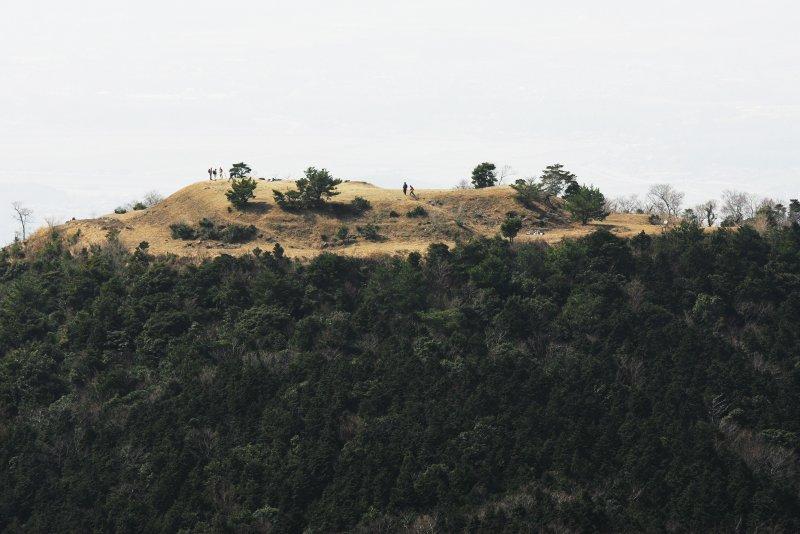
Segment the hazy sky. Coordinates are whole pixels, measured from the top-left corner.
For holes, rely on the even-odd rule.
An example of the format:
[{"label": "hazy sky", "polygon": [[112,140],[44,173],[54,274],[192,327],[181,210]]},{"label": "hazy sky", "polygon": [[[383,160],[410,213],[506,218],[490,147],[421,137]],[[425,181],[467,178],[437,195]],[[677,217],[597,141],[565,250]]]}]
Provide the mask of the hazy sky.
[{"label": "hazy sky", "polygon": [[524,177],[557,160],[610,195],[645,192],[651,183],[668,181],[685,191],[691,203],[715,196],[724,188],[736,188],[784,199],[800,195],[800,6],[791,1],[501,1],[211,1],[25,0],[0,5],[0,243],[13,237],[10,202],[19,199],[35,210],[36,219],[97,216],[153,188],[165,194],[205,176],[206,168],[245,160],[263,177],[297,175],[308,165],[325,166],[337,176],[396,187],[404,178],[417,187],[450,187],[483,160],[510,165]]}]

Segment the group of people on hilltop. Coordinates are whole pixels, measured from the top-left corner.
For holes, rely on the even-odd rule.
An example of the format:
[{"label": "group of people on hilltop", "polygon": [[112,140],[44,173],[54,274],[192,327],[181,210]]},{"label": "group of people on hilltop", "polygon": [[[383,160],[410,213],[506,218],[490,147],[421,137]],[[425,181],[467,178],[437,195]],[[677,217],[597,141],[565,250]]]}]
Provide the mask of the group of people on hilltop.
[{"label": "group of people on hilltop", "polygon": [[406,182],[404,182],[402,188],[404,195],[405,196],[409,196],[414,199],[417,199],[414,188],[413,186],[409,186]]},{"label": "group of people on hilltop", "polygon": [[211,167],[207,170],[210,180],[216,180],[219,176],[219,179],[225,179],[225,173],[222,167],[217,168]]}]

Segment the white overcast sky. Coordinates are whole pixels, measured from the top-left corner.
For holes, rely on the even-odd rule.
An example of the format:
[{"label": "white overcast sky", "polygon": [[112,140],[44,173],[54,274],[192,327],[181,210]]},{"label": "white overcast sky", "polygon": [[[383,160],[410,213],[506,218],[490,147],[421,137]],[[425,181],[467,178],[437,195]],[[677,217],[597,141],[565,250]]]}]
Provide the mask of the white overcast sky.
[{"label": "white overcast sky", "polygon": [[97,216],[151,189],[167,194],[188,183],[205,178],[205,168],[245,160],[262,176],[298,176],[307,165],[325,166],[337,176],[395,187],[405,179],[417,187],[451,187],[482,160],[511,165],[520,175],[534,174],[557,160],[610,195],[645,192],[651,183],[670,182],[686,192],[690,203],[718,195],[722,189],[737,188],[782,199],[800,195],[800,5],[790,1],[485,1],[242,1],[4,0],[0,6],[0,244],[13,237],[10,202],[19,199],[34,209],[36,219]]}]

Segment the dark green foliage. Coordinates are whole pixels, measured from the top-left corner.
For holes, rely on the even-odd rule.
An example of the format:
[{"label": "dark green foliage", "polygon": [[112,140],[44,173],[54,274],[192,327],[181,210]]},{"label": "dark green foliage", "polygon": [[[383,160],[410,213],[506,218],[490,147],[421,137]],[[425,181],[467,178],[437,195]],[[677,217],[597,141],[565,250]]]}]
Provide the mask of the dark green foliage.
[{"label": "dark green foliage", "polygon": [[556,163],[545,168],[540,179],[543,190],[549,195],[554,196],[560,196],[566,189],[571,194],[577,191],[573,184],[576,184],[576,175],[564,169],[562,164]]},{"label": "dark green foliage", "polygon": [[337,230],[336,234],[336,238],[340,240],[345,240],[350,236],[349,232],[349,228],[345,225],[343,225]]},{"label": "dark green foliage", "polygon": [[258,230],[254,225],[249,225],[229,224],[224,227],[220,234],[220,238],[223,242],[230,243],[242,243],[250,241],[256,237]]},{"label": "dark green foliage", "polygon": [[123,214],[127,213],[128,210],[126,208],[122,207],[116,207],[114,211],[115,214]]},{"label": "dark green foliage", "polygon": [[136,201],[130,208],[134,211],[139,211],[147,209],[147,207],[144,203],[140,201]]},{"label": "dark green foliage", "polygon": [[197,233],[193,227],[185,223],[175,223],[170,225],[171,235],[173,239],[189,240],[193,240],[197,238]]},{"label": "dark green foliage", "polygon": [[241,225],[233,223],[229,224],[217,225],[211,220],[204,218],[198,224],[196,228],[184,223],[178,223],[170,225],[170,227],[173,239],[194,240],[196,239],[221,241],[227,243],[242,243],[250,241],[256,237],[258,230],[254,225]]},{"label": "dark green foliage", "polygon": [[229,175],[230,179],[235,180],[239,180],[250,177],[252,170],[249,165],[243,162],[234,164],[229,171]]},{"label": "dark green foliage", "polygon": [[198,265],[150,255],[144,245],[129,255],[112,245],[73,255],[56,239],[21,260],[9,251],[0,251],[0,530],[12,532],[551,532],[750,532],[800,531],[798,456],[800,423],[800,226],[777,227],[762,235],[750,228],[706,234],[688,223],[657,237],[642,235],[626,242],[605,231],[553,246],[482,239],[455,246],[432,245],[426,254],[366,261],[326,253],[304,264],[286,259],[280,246],[239,258],[221,256]]},{"label": "dark green foliage", "polygon": [[547,194],[540,181],[534,178],[519,179],[509,186],[515,190],[515,196],[516,200],[529,209],[535,208],[535,203],[546,200]]},{"label": "dark green foliage", "polygon": [[565,209],[570,213],[573,220],[580,221],[583,225],[587,224],[589,220],[601,220],[606,218],[609,214],[606,208],[606,203],[604,195],[596,188],[592,186],[578,186],[578,188],[573,190],[570,195],[566,198]]},{"label": "dark green foliage", "polygon": [[489,162],[483,162],[475,167],[473,170],[471,179],[472,183],[475,188],[483,188],[492,186],[496,184],[497,178],[495,173],[496,165]]},{"label": "dark green foliage", "polygon": [[523,221],[516,213],[510,212],[506,217],[501,224],[501,232],[503,236],[507,238],[512,242],[522,227]]},{"label": "dark green foliage", "polygon": [[427,217],[428,213],[423,206],[418,205],[413,208],[406,213],[406,217],[412,218]]},{"label": "dark green foliage", "polygon": [[373,223],[369,223],[363,226],[357,226],[357,231],[360,236],[370,241],[380,241],[386,238],[379,233],[379,227]]},{"label": "dark green foliage", "polygon": [[317,169],[310,166],[305,172],[305,177],[295,181],[296,189],[284,192],[273,190],[275,201],[281,207],[288,210],[307,209],[319,209],[324,205],[325,201],[340,193],[335,190],[342,180],[336,179],[325,169]]},{"label": "dark green foliage", "polygon": [[358,215],[364,213],[372,208],[370,201],[360,196],[357,196],[350,202],[350,206],[353,212]]},{"label": "dark green foliage", "polygon": [[[243,210],[246,208],[250,199],[255,198],[254,192],[257,186],[256,181],[248,176],[244,176],[240,178],[232,178],[230,188],[226,193],[226,197],[236,209]],[[230,170],[233,172],[234,168]]]}]

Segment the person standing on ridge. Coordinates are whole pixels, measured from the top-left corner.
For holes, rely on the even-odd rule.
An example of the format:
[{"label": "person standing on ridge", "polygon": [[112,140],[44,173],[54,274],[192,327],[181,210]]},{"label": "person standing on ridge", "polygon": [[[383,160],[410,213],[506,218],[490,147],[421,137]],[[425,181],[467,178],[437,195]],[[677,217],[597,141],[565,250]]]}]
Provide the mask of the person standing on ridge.
[{"label": "person standing on ridge", "polygon": [[408,186],[406,182],[404,182],[402,188],[404,196],[408,195],[407,194],[407,192]]},{"label": "person standing on ridge", "polygon": [[217,171],[218,170],[214,169],[212,171],[214,178],[215,180],[217,176]]},{"label": "person standing on ridge", "polygon": [[224,171],[222,167],[220,167],[219,170],[219,175],[220,179],[224,179]]},{"label": "person standing on ridge", "polygon": [[212,175],[212,170],[210,167],[208,170],[209,180],[213,180]]}]

